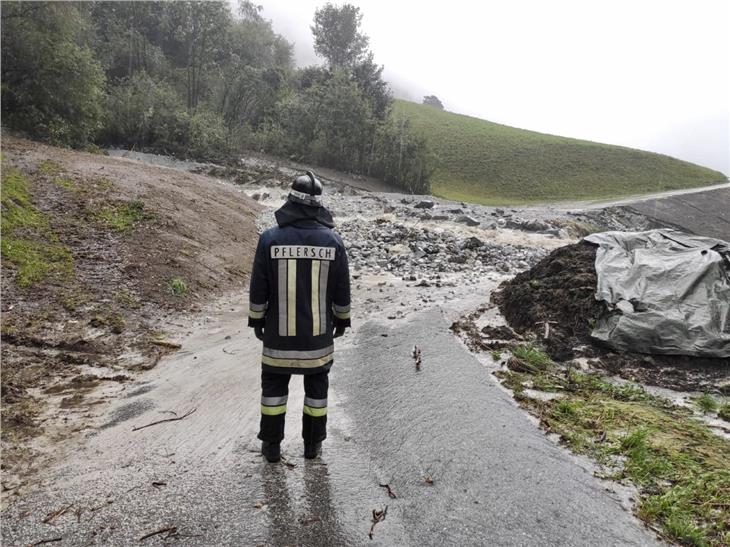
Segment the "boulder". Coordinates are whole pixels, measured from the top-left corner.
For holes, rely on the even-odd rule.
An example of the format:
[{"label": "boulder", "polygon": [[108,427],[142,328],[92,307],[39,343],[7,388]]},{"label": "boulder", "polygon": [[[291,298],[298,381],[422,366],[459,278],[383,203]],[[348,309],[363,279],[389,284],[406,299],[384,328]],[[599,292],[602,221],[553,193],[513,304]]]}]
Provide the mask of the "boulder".
[{"label": "boulder", "polygon": [[455,222],[462,223],[472,227],[477,226],[481,223],[480,222],[472,217],[467,215],[461,215],[455,219]]},{"label": "boulder", "polygon": [[473,250],[481,247],[485,244],[478,238],[472,236],[465,240],[461,245],[461,249],[468,249]]}]

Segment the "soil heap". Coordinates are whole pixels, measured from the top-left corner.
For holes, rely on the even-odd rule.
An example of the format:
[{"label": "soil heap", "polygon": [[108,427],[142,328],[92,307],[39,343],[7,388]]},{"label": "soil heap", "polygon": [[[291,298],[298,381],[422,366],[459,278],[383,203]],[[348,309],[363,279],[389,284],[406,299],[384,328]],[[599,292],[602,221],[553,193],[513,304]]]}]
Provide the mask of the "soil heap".
[{"label": "soil heap", "polygon": [[625,378],[674,389],[712,391],[730,395],[730,363],[725,359],[700,358],[666,355],[647,355],[635,353],[616,353],[609,349],[599,346],[591,339],[590,334],[597,319],[607,311],[605,304],[595,299],[596,282],[595,263],[596,247],[585,242],[563,246],[552,252],[534,266],[502,284],[493,299],[512,328],[523,336],[539,340],[553,359],[563,361],[581,357],[590,358],[589,363]]}]

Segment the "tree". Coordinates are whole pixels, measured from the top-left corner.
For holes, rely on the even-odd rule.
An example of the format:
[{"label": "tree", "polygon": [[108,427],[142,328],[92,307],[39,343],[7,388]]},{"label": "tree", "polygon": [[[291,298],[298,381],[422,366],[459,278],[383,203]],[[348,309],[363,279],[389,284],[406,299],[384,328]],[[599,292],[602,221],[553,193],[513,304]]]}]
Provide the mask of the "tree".
[{"label": "tree", "polygon": [[364,95],[370,100],[374,115],[380,120],[384,120],[388,115],[392,102],[392,98],[388,84],[382,79],[383,66],[377,65],[374,61],[372,52],[368,52],[361,61],[354,66],[352,70],[352,74],[355,81]]},{"label": "tree", "polygon": [[88,45],[90,35],[86,4],[45,2],[40,3],[7,2],[2,5],[2,113],[4,124],[27,132],[33,136],[59,144],[82,146],[90,140],[101,125],[103,99],[104,73]]},{"label": "tree", "polygon": [[226,3],[214,1],[185,1],[183,2],[165,2],[166,13],[164,18],[165,38],[163,42],[163,50],[173,60],[174,65],[184,70],[184,87],[186,91],[186,103],[189,111],[194,111],[209,88],[209,74],[225,54],[221,47],[221,41],[228,33],[232,19],[230,8]]},{"label": "tree", "polygon": [[423,104],[433,106],[441,110],[445,109],[443,105],[437,96],[433,95],[428,95],[430,96],[424,96],[423,100]]},{"label": "tree", "polygon": [[361,60],[366,53],[369,39],[359,31],[362,15],[359,8],[347,3],[339,7],[328,3],[315,12],[314,24],[311,28],[314,38],[314,49],[316,54],[325,58],[331,69],[338,68],[352,67]]}]

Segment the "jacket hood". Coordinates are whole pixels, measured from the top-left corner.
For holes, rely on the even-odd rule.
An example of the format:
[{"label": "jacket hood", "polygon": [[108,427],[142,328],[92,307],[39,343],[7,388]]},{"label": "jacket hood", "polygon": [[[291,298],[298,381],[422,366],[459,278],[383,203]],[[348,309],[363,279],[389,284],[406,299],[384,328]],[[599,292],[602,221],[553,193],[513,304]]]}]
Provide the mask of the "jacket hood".
[{"label": "jacket hood", "polygon": [[278,225],[282,227],[304,220],[313,220],[329,228],[334,228],[334,222],[331,213],[323,206],[318,207],[308,206],[292,201],[288,201],[274,213]]}]

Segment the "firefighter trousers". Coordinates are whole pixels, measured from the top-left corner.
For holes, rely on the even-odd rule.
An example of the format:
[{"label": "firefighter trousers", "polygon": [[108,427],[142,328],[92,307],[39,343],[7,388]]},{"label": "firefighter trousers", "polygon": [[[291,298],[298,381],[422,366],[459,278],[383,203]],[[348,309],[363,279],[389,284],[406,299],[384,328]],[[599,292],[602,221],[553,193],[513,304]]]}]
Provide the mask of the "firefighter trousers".
[{"label": "firefighter trousers", "polygon": [[[265,442],[278,443],[284,438],[285,418],[287,408],[288,386],[291,374],[272,373],[263,371],[262,376],[261,419],[258,438]],[[323,441],[326,437],[328,372],[318,374],[304,375],[304,384],[305,396],[304,401],[302,435],[305,444],[313,444]]]}]

